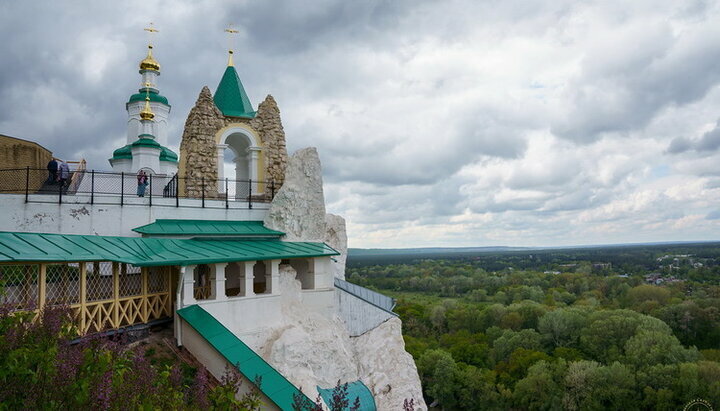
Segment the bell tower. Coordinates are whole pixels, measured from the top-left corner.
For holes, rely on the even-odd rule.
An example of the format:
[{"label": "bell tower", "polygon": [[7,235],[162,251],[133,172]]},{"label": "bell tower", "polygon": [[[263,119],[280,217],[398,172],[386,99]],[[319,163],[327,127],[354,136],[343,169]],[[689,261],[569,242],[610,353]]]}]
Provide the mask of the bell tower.
[{"label": "bell tower", "polygon": [[128,117],[127,124],[127,141],[126,145],[114,151],[113,156],[109,161],[114,172],[136,173],[141,167],[155,174],[174,175],[177,171],[178,155],[166,147],[167,141],[168,118],[171,108],[166,97],[162,96],[157,85],[157,80],[160,75],[160,65],[153,55],[152,35],[158,32],[151,23],[149,27],[145,28],[151,38],[148,44],[147,56],[139,63],[139,73],[141,77],[141,86],[136,94],[131,95],[126,105]]}]

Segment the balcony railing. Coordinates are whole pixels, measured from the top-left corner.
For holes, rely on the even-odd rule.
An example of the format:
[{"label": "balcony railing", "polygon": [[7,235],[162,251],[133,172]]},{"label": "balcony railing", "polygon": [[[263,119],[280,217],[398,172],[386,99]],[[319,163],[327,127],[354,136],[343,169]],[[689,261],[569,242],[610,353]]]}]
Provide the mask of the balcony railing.
[{"label": "balcony railing", "polygon": [[235,209],[240,205],[252,209],[254,203],[269,203],[283,182],[262,180],[210,179],[199,177],[186,177],[150,174],[145,185],[140,185],[136,174],[86,170],[83,165],[72,171],[65,181],[52,181],[47,170],[26,167],[22,169],[0,169],[0,193],[24,194],[26,202],[55,202],[61,204],[65,202],[95,204],[127,204],[153,206],[161,204],[187,207],[230,208],[233,204]]}]

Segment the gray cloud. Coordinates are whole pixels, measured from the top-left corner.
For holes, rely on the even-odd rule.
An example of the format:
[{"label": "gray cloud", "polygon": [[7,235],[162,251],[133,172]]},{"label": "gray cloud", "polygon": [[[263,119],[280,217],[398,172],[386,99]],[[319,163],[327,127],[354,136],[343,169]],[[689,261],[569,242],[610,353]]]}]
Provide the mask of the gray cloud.
[{"label": "gray cloud", "polygon": [[667,148],[667,152],[673,154],[681,153],[693,150],[699,152],[709,152],[716,151],[720,146],[720,120],[718,120],[716,126],[711,130],[703,134],[700,138],[693,140],[682,137],[678,137],[672,140]]},{"label": "gray cloud", "polygon": [[328,210],[347,216],[353,246],[524,244],[535,245],[715,238],[720,227],[707,206],[720,200],[717,165],[720,129],[698,133],[720,113],[720,31],[716,28],[720,13],[717,2],[657,0],[582,2],[568,0],[542,1],[333,1],[302,3],[278,0],[248,3],[219,0],[202,2],[179,1],[150,3],[137,0],[128,2],[1,2],[0,7],[0,50],[5,64],[0,72],[0,133],[39,141],[64,159],[86,158],[92,168],[107,169],[111,151],[124,143],[126,114],[123,103],[139,87],[138,63],[144,56],[146,39],[141,29],[152,19],[158,26],[155,55],[164,68],[158,84],[171,103],[170,145],[177,149],[185,118],[204,84],[214,91],[225,67],[227,40],[221,30],[229,23],[237,24],[235,64],[255,107],[268,94],[274,95],[281,109],[289,150],[316,145],[323,161]]}]

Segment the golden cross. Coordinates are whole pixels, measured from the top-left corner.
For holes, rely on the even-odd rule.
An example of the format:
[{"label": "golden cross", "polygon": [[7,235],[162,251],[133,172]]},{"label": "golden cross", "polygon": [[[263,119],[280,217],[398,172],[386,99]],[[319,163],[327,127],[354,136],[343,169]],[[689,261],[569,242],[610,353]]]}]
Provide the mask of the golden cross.
[{"label": "golden cross", "polygon": [[152,47],[152,36],[155,32],[156,33],[160,31],[154,28],[154,25],[151,21],[149,24],[149,27],[143,29],[149,33],[148,35],[149,37],[149,46]]},{"label": "golden cross", "polygon": [[224,30],[228,35],[228,45],[229,53],[228,66],[233,66],[233,38],[233,34],[237,34],[240,32],[239,31],[232,28],[232,23],[229,27]]}]

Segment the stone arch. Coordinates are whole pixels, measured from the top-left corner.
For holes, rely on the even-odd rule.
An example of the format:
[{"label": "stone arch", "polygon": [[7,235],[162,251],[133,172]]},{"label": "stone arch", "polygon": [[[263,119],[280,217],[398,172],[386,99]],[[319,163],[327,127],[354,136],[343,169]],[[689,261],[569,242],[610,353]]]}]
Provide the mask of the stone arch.
[{"label": "stone arch", "polygon": [[[230,189],[234,194],[236,198],[247,198],[251,188],[248,181],[252,180],[252,190],[253,194],[257,193],[259,186],[257,181],[262,178],[264,167],[262,154],[262,141],[253,129],[243,124],[232,124],[219,131],[216,135],[218,172],[219,182],[218,186],[219,192],[225,192],[224,178],[236,180],[234,187]],[[232,154],[235,171],[234,175],[225,175],[224,164],[228,152]]]}]

